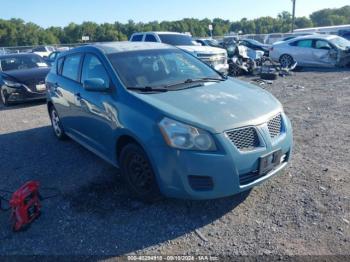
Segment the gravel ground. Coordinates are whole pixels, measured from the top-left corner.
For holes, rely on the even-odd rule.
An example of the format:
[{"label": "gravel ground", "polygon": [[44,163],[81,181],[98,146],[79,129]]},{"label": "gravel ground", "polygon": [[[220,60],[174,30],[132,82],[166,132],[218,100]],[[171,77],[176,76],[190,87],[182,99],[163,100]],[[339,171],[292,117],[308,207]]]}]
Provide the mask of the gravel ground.
[{"label": "gravel ground", "polygon": [[[127,254],[200,255],[350,255],[350,93],[350,71],[310,71],[297,73],[293,76],[279,79],[272,84],[262,86],[270,91],[284,104],[285,110],[291,119],[294,129],[295,146],[293,159],[285,173],[244,194],[220,200],[196,202],[165,199],[150,206],[130,199],[124,189],[116,169],[72,141],[60,142],[55,139],[50,128],[45,105],[41,103],[21,105],[5,108],[0,104],[0,188],[13,190],[28,180],[39,180],[43,187],[57,187],[63,193],[59,197],[44,201],[42,216],[26,231],[14,234],[9,231],[9,213],[0,212],[0,255],[22,254],[67,255],[100,255],[110,257]],[[243,78],[249,82],[253,79]],[[52,192],[41,192],[47,195]]]}]

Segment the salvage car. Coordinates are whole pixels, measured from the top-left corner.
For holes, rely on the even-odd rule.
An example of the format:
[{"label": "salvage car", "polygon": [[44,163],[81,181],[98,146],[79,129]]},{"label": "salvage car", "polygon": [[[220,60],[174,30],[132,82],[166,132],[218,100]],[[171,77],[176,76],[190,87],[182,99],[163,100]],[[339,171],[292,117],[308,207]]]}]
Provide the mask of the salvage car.
[{"label": "salvage car", "polygon": [[160,193],[170,197],[190,199],[210,199],[228,196],[247,190],[280,173],[286,166],[290,159],[292,150],[292,126],[280,102],[271,94],[261,88],[251,84],[225,77],[197,58],[175,47],[158,43],[142,43],[116,42],[80,47],[61,54],[56,61],[46,80],[48,91],[48,110],[55,136],[59,139],[70,137],[115,166],[121,168],[121,173],[131,193],[141,199],[152,200]]},{"label": "salvage car", "polygon": [[251,49],[256,50],[263,51],[265,56],[269,56],[269,51],[271,47],[271,45],[265,44],[262,43],[253,39],[251,39],[245,38],[247,39],[242,39],[240,40],[240,44],[245,46]]},{"label": "salvage car", "polygon": [[281,63],[282,67],[289,67],[297,62],[298,66],[307,67],[332,67],[337,66],[342,67],[350,64],[350,41],[335,35],[309,35],[295,38],[284,42],[280,42],[273,45],[270,51],[270,58]]},{"label": "salvage car", "polygon": [[221,48],[208,46],[195,45],[191,36],[187,34],[183,34],[174,32],[144,32],[142,33],[135,33],[131,36],[130,41],[135,42],[156,42],[163,43],[171,45],[176,46],[181,49],[192,54],[211,66],[216,70],[222,73],[227,74],[229,67],[227,59],[227,54],[226,50]]},{"label": "salvage car", "polygon": [[0,95],[2,102],[5,106],[9,105],[10,103],[33,100],[44,99],[46,98],[45,78],[50,69],[45,61],[39,56],[35,54],[25,53],[20,54],[9,54],[0,56]]}]

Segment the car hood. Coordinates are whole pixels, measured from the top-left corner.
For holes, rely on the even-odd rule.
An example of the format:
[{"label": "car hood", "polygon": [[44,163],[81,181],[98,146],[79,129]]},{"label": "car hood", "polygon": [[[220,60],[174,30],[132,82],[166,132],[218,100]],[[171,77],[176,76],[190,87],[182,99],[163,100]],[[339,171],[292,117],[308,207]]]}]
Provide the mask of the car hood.
[{"label": "car hood", "polygon": [[4,72],[0,72],[4,75],[14,80],[15,81],[22,83],[26,83],[31,81],[32,80],[37,79],[44,80],[50,69],[49,67],[41,67],[43,68],[38,67],[40,68],[36,68],[21,70],[13,70]]},{"label": "car hood", "polygon": [[198,87],[175,91],[171,91],[163,93],[149,94],[139,93],[133,92],[133,94],[145,102],[162,111],[165,116],[191,124],[215,133],[221,133],[224,131],[239,127],[251,125],[258,125],[266,122],[269,118],[282,111],[282,107],[279,101],[273,95],[258,87],[241,81],[230,79],[226,81],[217,83],[210,83]]},{"label": "car hood", "polygon": [[195,45],[191,46],[176,46],[179,48],[188,52],[193,53],[198,53],[213,54],[213,55],[217,54],[221,54],[226,52],[226,50],[221,48],[212,47],[208,46],[198,46]]}]

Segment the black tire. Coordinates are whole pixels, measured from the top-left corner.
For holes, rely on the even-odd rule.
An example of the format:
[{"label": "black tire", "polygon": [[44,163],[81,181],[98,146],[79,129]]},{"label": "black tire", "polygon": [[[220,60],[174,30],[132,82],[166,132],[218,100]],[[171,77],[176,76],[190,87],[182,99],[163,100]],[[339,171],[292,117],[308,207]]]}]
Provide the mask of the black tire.
[{"label": "black tire", "polygon": [[57,139],[62,140],[63,140],[67,139],[67,135],[66,135],[63,127],[57,112],[54,106],[50,106],[49,111],[50,118],[53,131]]},{"label": "black tire", "polygon": [[156,178],[150,162],[147,155],[143,149],[138,145],[134,143],[128,144],[122,149],[119,160],[122,176],[125,181],[127,185],[128,189],[132,196],[140,200],[151,203],[160,198],[160,193]]},{"label": "black tire", "polygon": [[260,76],[261,79],[266,80],[276,80],[278,75],[276,74],[278,73],[261,73]]},{"label": "black tire", "polygon": [[281,56],[279,60],[280,63],[282,68],[289,68],[295,63],[293,57],[287,54],[285,54]]},{"label": "black tire", "polygon": [[229,76],[231,76],[235,77],[243,75],[243,70],[236,65],[237,64],[231,63],[229,66]]},{"label": "black tire", "polygon": [[10,103],[9,103],[6,91],[1,88],[0,91],[0,97],[2,102],[4,106],[9,106]]}]

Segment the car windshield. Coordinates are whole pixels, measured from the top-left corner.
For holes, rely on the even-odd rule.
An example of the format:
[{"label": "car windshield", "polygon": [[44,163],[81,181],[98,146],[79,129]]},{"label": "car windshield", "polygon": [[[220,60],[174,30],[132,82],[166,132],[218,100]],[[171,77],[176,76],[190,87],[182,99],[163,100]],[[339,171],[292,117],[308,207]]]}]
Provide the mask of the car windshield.
[{"label": "car windshield", "polygon": [[208,44],[213,47],[219,47],[220,45],[218,41],[214,39],[210,39],[208,40],[204,40],[207,41]]},{"label": "car windshield", "polygon": [[257,45],[261,45],[263,44],[255,40],[251,39],[245,39],[245,41],[252,43],[251,44]]},{"label": "car windshield", "polygon": [[180,34],[159,34],[162,44],[163,43],[176,46],[193,46],[192,38],[188,35]]},{"label": "car windshield", "polygon": [[125,85],[130,88],[161,87],[168,86],[176,83],[180,83],[190,79],[200,79],[207,78],[222,79],[221,75],[199,60],[191,55],[183,51],[174,49],[156,49],[152,50],[147,50],[116,53],[108,55],[109,60]]},{"label": "car windshield", "polygon": [[330,42],[340,48],[345,49],[346,47],[350,47],[350,41],[344,38],[340,37],[336,37],[332,39],[331,38]]},{"label": "car windshield", "polygon": [[16,56],[8,56],[1,58],[0,59],[0,67],[1,71],[22,70],[41,67],[46,67],[48,66],[46,62],[39,56],[35,55],[18,55]]}]

